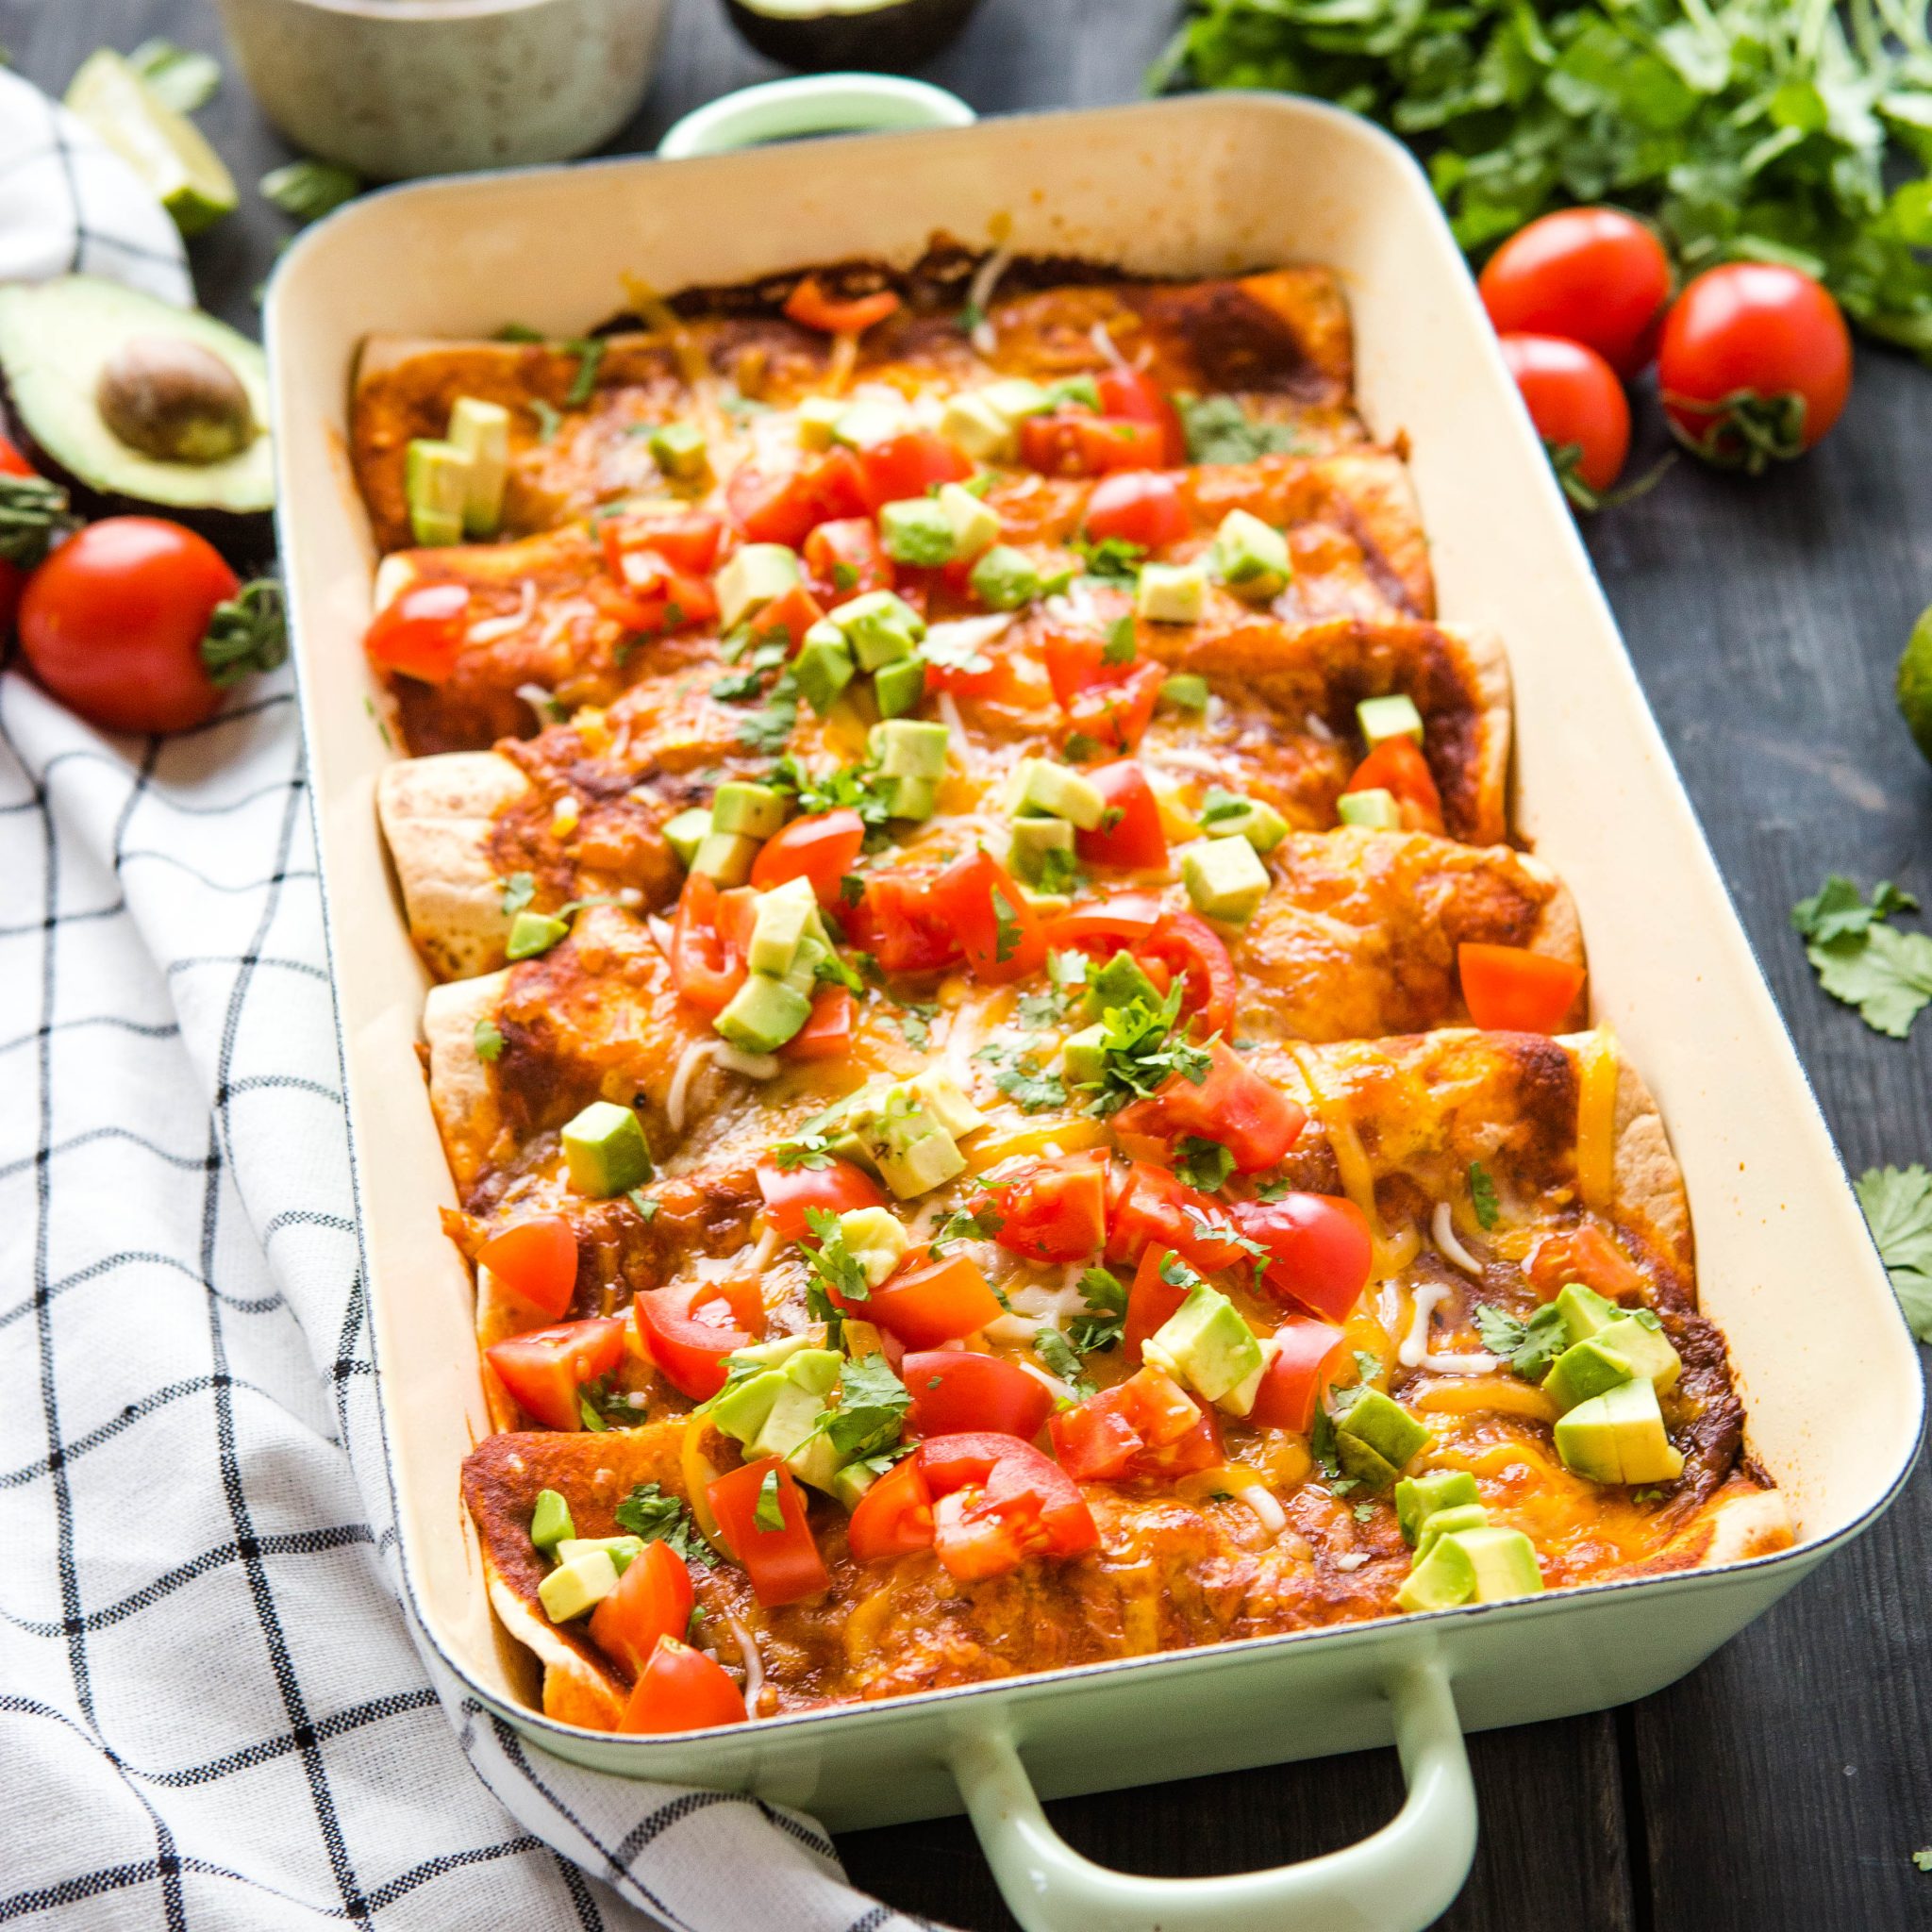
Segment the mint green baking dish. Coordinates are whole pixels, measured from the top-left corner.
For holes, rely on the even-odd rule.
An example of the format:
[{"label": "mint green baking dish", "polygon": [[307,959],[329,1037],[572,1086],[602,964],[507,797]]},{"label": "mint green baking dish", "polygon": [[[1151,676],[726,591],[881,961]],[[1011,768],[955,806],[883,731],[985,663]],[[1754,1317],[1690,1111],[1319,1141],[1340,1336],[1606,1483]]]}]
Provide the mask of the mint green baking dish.
[{"label": "mint green baking dish", "polygon": [[[1302,1923],[1331,1932],[1414,1932],[1444,1909],[1467,1874],[1476,1826],[1463,1733],[1599,1708],[1652,1692],[1691,1669],[1882,1512],[1916,1457],[1924,1414],[1919,1363],[1835,1151],[1426,182],[1402,148],[1357,118],[1299,99],[1221,95],[672,162],[631,160],[415,185],[361,201],[299,239],[273,281],[265,316],[278,425],[281,525],[331,926],[355,935],[334,957],[363,1236],[409,1601],[425,1640],[484,1706],[548,1752],[618,1774],[754,1792],[844,1829],[969,1810],[1015,1917],[1032,1932],[1236,1932]],[[530,1664],[494,1627],[456,1477],[484,1422],[466,1274],[429,1209],[451,1191],[413,1056],[425,979],[392,908],[372,797],[388,752],[369,722],[359,633],[369,615],[373,550],[342,455],[350,366],[364,333],[478,334],[516,315],[561,335],[624,306],[626,273],[667,290],[858,255],[909,262],[935,231],[1175,275],[1310,258],[1341,270],[1356,313],[1360,407],[1379,435],[1407,431],[1445,615],[1497,627],[1509,644],[1517,693],[1516,823],[1574,891],[1590,942],[1595,1003],[1660,1100],[1697,1220],[1703,1303],[1728,1334],[1753,1453],[1779,1483],[1801,1527],[1794,1548],[1752,1561],[1501,1604],[1152,1656],[678,1738],[621,1739],[554,1724],[530,1706]],[[1043,1821],[1038,1799],[1387,1744],[1401,1748],[1409,1795],[1396,1821],[1349,1851],[1268,1873],[1175,1882],[1105,1873],[1069,1850]]]}]

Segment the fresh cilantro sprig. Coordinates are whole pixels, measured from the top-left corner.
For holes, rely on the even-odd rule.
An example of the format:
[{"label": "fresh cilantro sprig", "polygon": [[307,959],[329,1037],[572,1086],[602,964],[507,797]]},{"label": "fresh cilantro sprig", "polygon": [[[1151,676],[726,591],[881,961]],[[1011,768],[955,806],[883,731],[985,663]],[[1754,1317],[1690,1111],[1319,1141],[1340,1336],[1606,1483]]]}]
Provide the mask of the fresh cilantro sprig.
[{"label": "fresh cilantro sprig", "polygon": [[1473,1160],[1468,1167],[1468,1174],[1472,1209],[1479,1225],[1486,1231],[1493,1227],[1499,1216],[1499,1204],[1494,1183],[1482,1162]]},{"label": "fresh cilantro sprig", "polygon": [[1226,395],[1201,397],[1179,395],[1174,398],[1188,443],[1190,459],[1195,463],[1226,464],[1248,462],[1269,454],[1302,454],[1308,446],[1291,426],[1263,421],[1249,414],[1236,398]]},{"label": "fresh cilantro sprig", "polygon": [[1004,1218],[989,1205],[983,1204],[973,1210],[954,1209],[936,1228],[926,1243],[934,1256],[940,1256],[950,1246],[961,1241],[992,1239],[1005,1224]]},{"label": "fresh cilantro sprig", "polygon": [[818,1245],[801,1241],[799,1248],[808,1267],[808,1309],[814,1320],[824,1320],[836,1332],[841,1321],[841,1304],[869,1301],[872,1290],[863,1264],[846,1246],[838,1215],[824,1208],[808,1208],[805,1211],[808,1226]]},{"label": "fresh cilantro sprig", "polygon": [[713,1566],[717,1558],[697,1532],[681,1499],[665,1493],[657,1482],[637,1485],[613,1511],[619,1529],[647,1541],[665,1541],[683,1559]]},{"label": "fresh cilantro sprig", "polygon": [[1851,879],[1833,874],[1817,893],[1798,903],[1791,910],[1792,925],[1807,941],[1807,954],[1825,992],[1857,1008],[1868,1026],[1891,1038],[1906,1039],[1918,1013],[1932,998],[1932,936],[1903,932],[1887,923],[1890,913],[1917,908],[1917,898],[1888,882],[1879,882],[1867,902]]},{"label": "fresh cilantro sprig", "polygon": [[1147,555],[1145,546],[1116,537],[1109,537],[1095,542],[1075,539],[1070,547],[1082,558],[1085,575],[1100,583],[1131,588],[1138,583],[1140,569]]},{"label": "fresh cilantro sprig", "polygon": [[827,1138],[820,1133],[808,1131],[775,1143],[771,1151],[775,1164],[780,1172],[791,1172],[801,1169],[816,1171],[829,1167],[833,1160]]},{"label": "fresh cilantro sprig", "polygon": [[499,1027],[488,1018],[476,1022],[473,1034],[475,1051],[477,1058],[486,1063],[492,1063],[498,1059],[504,1050],[506,1039]]},{"label": "fresh cilantro sprig", "polygon": [[1475,1324],[1483,1343],[1490,1352],[1505,1358],[1514,1373],[1527,1380],[1541,1383],[1555,1358],[1568,1343],[1567,1330],[1561,1315],[1554,1304],[1539,1308],[1526,1322],[1500,1308],[1479,1304],[1475,1310]]},{"label": "fresh cilantro sprig", "polygon": [[1199,1191],[1210,1193],[1216,1192],[1224,1185],[1234,1170],[1234,1159],[1228,1149],[1220,1142],[1198,1136],[1186,1136],[1181,1139],[1175,1149],[1174,1171],[1177,1178]]},{"label": "fresh cilantro sprig", "polygon": [[767,1471],[759,1485],[754,1511],[754,1525],[759,1532],[775,1533],[784,1530],[785,1524],[777,1469],[775,1465]]},{"label": "fresh cilantro sprig", "polygon": [[1913,1333],[1923,1341],[1932,1341],[1932,1175],[1924,1165],[1916,1163],[1905,1169],[1891,1167],[1869,1169],[1854,1186],[1893,1287]]},{"label": "fresh cilantro sprig", "polygon": [[1174,1074],[1197,1084],[1204,1082],[1212,1062],[1208,1051],[1184,1039],[1176,1028],[1185,987],[1177,979],[1158,1006],[1150,1005],[1143,994],[1136,994],[1125,1008],[1105,1008],[1102,1016],[1103,1074],[1091,1106],[1093,1112],[1105,1118],[1134,1099],[1148,1097]]},{"label": "fresh cilantro sprig", "polygon": [[859,1460],[896,1447],[909,1406],[909,1394],[882,1354],[873,1354],[843,1362],[840,1375],[840,1400],[824,1427],[841,1463]]},{"label": "fresh cilantro sprig", "polygon": [[535,895],[535,879],[531,873],[520,870],[497,881],[503,913],[512,918],[529,907]]},{"label": "fresh cilantro sprig", "polygon": [[1068,1339],[1081,1355],[1107,1351],[1120,1344],[1123,1339],[1127,1298],[1127,1287],[1104,1266],[1085,1269],[1078,1282],[1088,1311],[1073,1317],[1068,1325]]},{"label": "fresh cilantro sprig", "polygon": [[992,1041],[979,1047],[972,1057],[993,1067],[993,1085],[1027,1114],[1067,1106],[1070,1095],[1060,1074],[1043,1070],[1037,1057],[1009,1041]]},{"label": "fresh cilantro sprig", "polygon": [[1056,1327],[1043,1325],[1035,1332],[1034,1350],[1050,1373],[1069,1387],[1076,1396],[1084,1397],[1095,1393],[1095,1385],[1084,1375],[1079,1357],[1066,1336]]},{"label": "fresh cilantro sprig", "polygon": [[870,759],[815,774],[795,757],[782,758],[765,782],[792,797],[801,816],[815,816],[843,808],[856,810],[869,829],[885,826],[889,816],[891,783],[879,774],[875,762]]}]

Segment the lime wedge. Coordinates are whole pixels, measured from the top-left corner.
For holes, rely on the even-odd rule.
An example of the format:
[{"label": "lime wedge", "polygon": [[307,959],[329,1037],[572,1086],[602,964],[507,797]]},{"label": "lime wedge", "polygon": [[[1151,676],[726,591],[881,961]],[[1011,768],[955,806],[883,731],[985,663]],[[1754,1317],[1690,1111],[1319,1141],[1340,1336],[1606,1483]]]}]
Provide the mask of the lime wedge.
[{"label": "lime wedge", "polygon": [[165,104],[120,54],[103,49],[89,57],[73,77],[64,104],[126,162],[167,209],[185,237],[200,232],[238,207],[237,186],[224,162],[187,118]]}]

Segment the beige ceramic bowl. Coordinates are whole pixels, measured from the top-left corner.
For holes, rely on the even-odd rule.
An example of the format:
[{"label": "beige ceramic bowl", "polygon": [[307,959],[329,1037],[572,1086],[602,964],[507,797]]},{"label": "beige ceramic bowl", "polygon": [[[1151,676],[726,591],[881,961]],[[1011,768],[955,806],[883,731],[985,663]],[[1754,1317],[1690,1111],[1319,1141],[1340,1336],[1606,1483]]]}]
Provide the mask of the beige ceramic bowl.
[{"label": "beige ceramic bowl", "polygon": [[388,179],[552,161],[586,153],[608,138],[633,115],[654,74],[670,0],[218,0],[227,35],[248,83],[275,126],[302,151],[344,164],[372,178]]}]

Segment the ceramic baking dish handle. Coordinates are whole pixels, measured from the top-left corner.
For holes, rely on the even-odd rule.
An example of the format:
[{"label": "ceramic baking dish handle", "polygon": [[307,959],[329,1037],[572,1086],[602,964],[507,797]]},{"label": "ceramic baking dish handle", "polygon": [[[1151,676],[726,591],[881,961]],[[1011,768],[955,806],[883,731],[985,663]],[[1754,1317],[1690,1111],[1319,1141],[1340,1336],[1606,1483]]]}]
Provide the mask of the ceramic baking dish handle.
[{"label": "ceramic baking dish handle", "polygon": [[1008,1728],[991,1724],[962,1737],[951,1757],[963,1798],[1007,1904],[1025,1932],[1422,1932],[1444,1912],[1461,1889],[1474,1855],[1476,1828],[1474,1791],[1457,1709],[1443,1665],[1433,1658],[1407,1667],[1386,1686],[1408,1794],[1400,1814],[1374,1835],[1343,1850],[1273,1870],[1203,1878],[1159,1878],[1117,1873],[1094,1864],[1071,1848],[1049,1825]]},{"label": "ceramic baking dish handle", "polygon": [[684,158],[817,134],[890,131],[971,125],[977,117],[966,103],[943,89],[907,77],[852,72],[791,77],[743,88],[703,106],[677,121],[665,134],[657,152],[661,158]]}]

